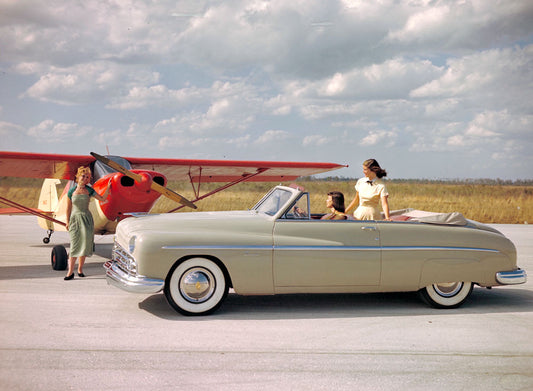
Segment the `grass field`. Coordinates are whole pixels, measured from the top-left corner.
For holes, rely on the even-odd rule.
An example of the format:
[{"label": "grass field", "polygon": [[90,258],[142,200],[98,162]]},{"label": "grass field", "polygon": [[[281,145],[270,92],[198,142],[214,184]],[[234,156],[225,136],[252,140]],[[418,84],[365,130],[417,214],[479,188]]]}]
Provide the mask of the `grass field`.
[{"label": "grass field", "polygon": [[[397,209],[410,208],[439,212],[460,212],[467,218],[486,223],[521,224],[533,222],[533,186],[500,185],[492,184],[453,183],[388,181],[387,186],[390,194],[389,201],[391,210]],[[230,210],[239,210],[251,208],[265,193],[277,183],[243,183],[196,203],[199,211]],[[0,178],[0,197],[13,199],[26,206],[36,207],[38,200],[42,180],[22,178]],[[347,205],[355,195],[354,185],[356,181],[318,181],[301,181],[295,182],[311,193],[311,210],[315,213],[325,213],[325,199],[328,191],[336,190],[344,192]],[[190,199],[195,198],[189,183],[172,182],[168,187]],[[176,207],[176,204],[162,197],[154,207],[153,212],[165,212]],[[201,195],[214,188],[214,184],[206,184],[201,186]],[[179,211],[190,211],[186,207]]]}]

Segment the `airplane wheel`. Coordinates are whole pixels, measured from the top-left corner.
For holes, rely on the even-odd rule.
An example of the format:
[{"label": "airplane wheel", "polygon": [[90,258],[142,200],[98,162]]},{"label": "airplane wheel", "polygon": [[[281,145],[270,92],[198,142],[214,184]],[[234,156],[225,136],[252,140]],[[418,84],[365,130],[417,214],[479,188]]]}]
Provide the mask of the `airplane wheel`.
[{"label": "airplane wheel", "polygon": [[67,266],[68,259],[68,255],[66,250],[64,246],[60,245],[56,245],[55,247],[54,245],[51,255],[51,260],[52,268],[55,270],[66,270]]},{"label": "airplane wheel", "polygon": [[54,231],[52,230],[47,230],[47,232],[48,236],[43,238],[43,243],[48,244],[50,242],[50,238]]}]

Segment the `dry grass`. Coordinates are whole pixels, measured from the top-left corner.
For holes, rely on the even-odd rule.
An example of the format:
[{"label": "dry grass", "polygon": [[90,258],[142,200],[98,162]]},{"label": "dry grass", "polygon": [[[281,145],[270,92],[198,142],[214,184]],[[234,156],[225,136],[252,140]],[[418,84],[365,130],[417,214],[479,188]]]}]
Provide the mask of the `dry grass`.
[{"label": "dry grass", "polygon": [[[407,208],[411,208],[439,212],[461,212],[467,218],[486,223],[522,224],[533,221],[533,186],[495,185],[471,184],[451,184],[412,182],[388,182],[390,210]],[[239,210],[251,208],[275,183],[243,183],[198,202],[198,211],[229,210]],[[0,178],[0,196],[16,200],[25,206],[36,207],[42,181],[34,179],[10,178]],[[311,193],[311,210],[316,213],[325,212],[325,200],[327,192],[333,190],[342,191],[345,195],[347,204],[354,196],[354,181],[333,182],[321,181],[297,182]],[[168,186],[189,199],[195,198],[189,183],[174,182]],[[154,206],[154,212],[165,212],[176,207],[174,203],[162,197]],[[215,184],[206,184],[201,187],[202,194],[214,188]],[[181,211],[191,211],[184,207]]]},{"label": "dry grass", "polygon": [[[391,210],[396,209],[411,208],[439,212],[460,212],[467,218],[486,223],[521,224],[533,221],[533,186],[462,184],[412,183],[399,183],[389,182],[387,186],[390,194],[389,201]],[[200,211],[223,210],[239,210],[251,208],[274,184],[270,183],[244,183],[196,203]],[[344,193],[347,205],[355,195],[354,185],[356,181],[340,182],[313,181],[309,182],[297,182],[311,193],[311,210],[318,213],[325,212],[325,199],[328,191],[337,190]],[[173,209],[172,202],[161,198],[153,209],[159,213]],[[170,184],[181,194],[187,197],[194,197],[185,184]],[[211,189],[214,185],[205,185],[204,190]]]}]

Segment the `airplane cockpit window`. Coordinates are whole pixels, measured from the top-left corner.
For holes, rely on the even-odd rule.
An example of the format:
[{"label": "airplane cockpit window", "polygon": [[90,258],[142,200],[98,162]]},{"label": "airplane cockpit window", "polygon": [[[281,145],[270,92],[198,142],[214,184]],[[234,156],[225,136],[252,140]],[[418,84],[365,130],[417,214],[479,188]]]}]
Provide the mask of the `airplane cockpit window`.
[{"label": "airplane cockpit window", "polygon": [[[93,168],[93,181],[97,182],[96,181],[104,176],[117,172],[117,171],[99,161],[95,161]],[[105,156],[112,161],[117,163],[129,170],[132,170],[131,164],[125,159],[119,156]]]}]

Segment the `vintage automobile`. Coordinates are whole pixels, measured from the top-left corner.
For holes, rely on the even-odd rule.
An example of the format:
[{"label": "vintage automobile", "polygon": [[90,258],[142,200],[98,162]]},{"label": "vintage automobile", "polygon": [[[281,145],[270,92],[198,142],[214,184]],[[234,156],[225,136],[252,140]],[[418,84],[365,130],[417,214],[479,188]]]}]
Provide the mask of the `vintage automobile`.
[{"label": "vintage automobile", "polygon": [[392,221],[320,220],[320,215],[310,213],[309,194],[298,187],[276,186],[249,211],[208,212],[150,215],[125,219],[118,224],[112,258],[104,265],[108,282],[127,291],[149,294],[163,291],[171,307],[185,315],[199,315],[211,313],[219,307],[227,295],[229,288],[242,295],[264,295],[302,293],[390,292],[417,291],[425,302],[437,308],[452,308],[460,306],[472,292],[474,284],[484,287],[526,283],[526,272],[517,267],[515,245],[502,234],[489,226],[466,219],[459,214],[435,214],[409,210],[393,212]]}]

